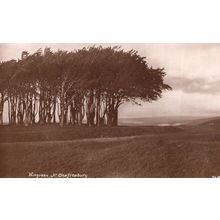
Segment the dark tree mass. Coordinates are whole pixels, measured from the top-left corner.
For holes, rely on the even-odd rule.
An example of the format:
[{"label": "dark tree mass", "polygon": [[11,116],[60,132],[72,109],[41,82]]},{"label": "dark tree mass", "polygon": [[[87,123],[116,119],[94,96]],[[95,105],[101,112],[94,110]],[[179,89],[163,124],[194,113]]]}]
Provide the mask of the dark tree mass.
[{"label": "dark tree mass", "polygon": [[165,74],[164,69],[148,67],[145,57],[141,57],[135,50],[125,51],[119,47],[108,47],[106,48],[93,46],[95,47],[84,48],[70,52],[61,50],[54,52],[47,48],[43,51],[40,49],[31,55],[27,51],[22,52],[21,59],[6,61],[0,63],[0,124],[3,124],[3,117],[4,105],[8,105],[7,110],[9,124],[24,124],[25,126],[37,123],[41,124],[58,123],[62,126],[69,124],[80,126],[86,124],[89,126],[103,126],[101,125],[116,126],[118,123],[118,111],[119,107],[123,102],[130,101],[137,104],[139,100],[150,102],[161,97],[162,91],[172,89],[169,85],[164,84],[164,78]]}]

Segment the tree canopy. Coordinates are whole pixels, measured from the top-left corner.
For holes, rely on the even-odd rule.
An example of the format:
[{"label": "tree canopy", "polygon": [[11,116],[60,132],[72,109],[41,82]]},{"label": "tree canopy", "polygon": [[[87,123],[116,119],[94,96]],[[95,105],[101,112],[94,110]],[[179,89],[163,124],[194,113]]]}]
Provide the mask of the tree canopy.
[{"label": "tree canopy", "polygon": [[154,101],[161,97],[163,91],[172,89],[170,86],[164,83],[164,78],[166,74],[163,68],[154,68],[149,66],[145,57],[141,57],[136,50],[125,51],[120,47],[108,47],[94,46],[72,51],[66,51],[60,50],[53,52],[50,48],[40,49],[31,55],[26,51],[22,52],[21,59],[2,62],[0,64],[0,123],[3,123],[3,115],[4,103],[8,103],[8,113],[9,123],[14,124],[23,124],[27,125],[37,123],[43,124],[48,123],[55,123],[59,122],[62,126],[66,124],[81,125],[86,121],[86,124],[91,126],[95,125],[99,126],[103,125],[116,126],[118,123],[118,109],[121,104],[128,101],[138,104],[139,100],[149,102]]}]

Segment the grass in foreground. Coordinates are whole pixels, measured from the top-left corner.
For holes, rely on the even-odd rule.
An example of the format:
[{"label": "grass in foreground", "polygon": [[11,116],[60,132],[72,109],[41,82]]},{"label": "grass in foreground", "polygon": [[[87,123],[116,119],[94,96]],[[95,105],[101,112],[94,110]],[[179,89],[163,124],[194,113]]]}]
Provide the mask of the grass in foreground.
[{"label": "grass in foreground", "polygon": [[[211,177],[220,175],[220,131],[212,132],[200,131],[191,132],[162,132],[155,128],[154,132],[147,132],[148,126],[145,131],[141,130],[141,134],[145,136],[125,138],[118,137],[81,140],[75,140],[47,142],[37,142],[39,141],[16,143],[0,143],[0,153],[1,157],[0,172],[0,177],[27,177],[29,172],[42,174],[65,173],[76,173],[86,174],[90,177]],[[121,131],[125,132],[122,128],[106,128],[106,133],[110,136],[108,132],[114,136]],[[137,127],[129,127],[126,134],[137,134]],[[82,128],[82,132],[89,131],[96,134],[97,130],[91,130],[94,128]],[[92,133],[87,133],[87,137]],[[30,130],[31,134],[34,131]],[[97,138],[97,135],[92,136]]]},{"label": "grass in foreground", "polygon": [[158,127],[154,126],[132,127],[123,126],[113,127],[104,127],[70,126],[60,127],[59,125],[55,125],[51,124],[52,125],[35,125],[26,127],[22,126],[0,126],[0,143],[7,142],[26,142],[47,141],[51,141],[72,140],[90,138],[116,137],[121,137],[148,134],[157,134],[173,132],[180,132],[181,129],[174,127]]}]

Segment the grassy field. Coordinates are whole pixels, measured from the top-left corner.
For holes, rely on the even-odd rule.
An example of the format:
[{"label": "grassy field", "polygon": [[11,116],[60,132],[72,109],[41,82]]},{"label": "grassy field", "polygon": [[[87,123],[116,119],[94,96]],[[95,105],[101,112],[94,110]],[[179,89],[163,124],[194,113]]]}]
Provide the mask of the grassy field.
[{"label": "grassy field", "polygon": [[89,177],[205,177],[220,176],[220,130],[215,126],[204,124],[205,125],[177,128],[179,127],[111,127],[96,128],[86,127],[66,127],[62,128],[53,125],[49,126],[32,126],[34,127],[4,126],[0,127],[0,177],[28,177],[29,173],[51,175],[60,173],[65,174],[85,174]]},{"label": "grassy field", "polygon": [[24,142],[47,141],[51,141],[70,140],[90,138],[116,137],[131,136],[147,134],[163,133],[172,132],[179,132],[181,129],[174,127],[158,127],[154,126],[140,127],[130,127],[126,126],[110,127],[90,127],[84,126],[80,127],[76,126],[66,126],[62,128],[58,125],[52,125],[42,126],[37,125],[25,127],[23,126],[0,126],[0,142]]}]

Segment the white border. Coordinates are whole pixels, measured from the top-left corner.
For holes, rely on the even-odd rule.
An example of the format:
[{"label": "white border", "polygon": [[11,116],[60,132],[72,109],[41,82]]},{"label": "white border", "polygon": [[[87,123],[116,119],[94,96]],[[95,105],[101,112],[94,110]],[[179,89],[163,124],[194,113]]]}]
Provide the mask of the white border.
[{"label": "white border", "polygon": [[137,42],[141,43],[160,42],[166,43],[185,42],[203,43],[204,42],[219,42],[220,31],[219,24],[219,5],[217,0],[201,0],[203,1],[189,0],[180,1],[176,0],[138,0],[134,1],[130,0],[125,1],[121,0],[113,0],[109,1],[97,0],[83,0],[79,1],[73,0],[58,0],[50,1],[40,0],[36,1],[22,0],[18,1],[14,0],[9,0],[5,1],[1,1],[1,14],[0,12],[1,27],[0,42],[47,43],[58,43],[62,42],[75,43],[81,42],[86,43],[106,43],[133,43]]},{"label": "white border", "polygon": [[[79,42],[88,43],[104,42],[115,43],[186,42],[220,42],[219,16],[220,17],[218,1],[160,0],[148,1],[144,0],[128,1],[113,0],[109,1],[98,0],[88,1],[83,0],[79,1],[58,0],[50,1],[40,0],[36,1],[24,0],[17,1],[7,0],[1,1],[0,24],[0,42],[40,43],[58,43],[62,42],[75,43]],[[0,195],[1,219],[7,220],[16,219],[38,219],[96,219],[145,219],[179,219],[213,219],[219,219],[219,207],[218,202],[220,194],[218,179],[94,179],[76,180],[64,179],[54,180],[7,179],[0,179]]]},{"label": "white border", "polygon": [[136,219],[140,220],[153,219],[176,219],[180,220],[193,219],[203,220],[208,219],[216,220],[220,218],[219,209],[219,199],[220,195],[219,182],[214,179],[210,180],[206,179],[128,179],[54,179],[32,179],[26,180],[22,179],[12,180],[1,180],[1,186],[0,190],[1,196],[0,204],[1,210],[0,214],[4,220],[19,219],[30,219],[34,220],[45,219],[63,219],[67,220],[71,219],[104,219],[108,220],[117,219]]}]

